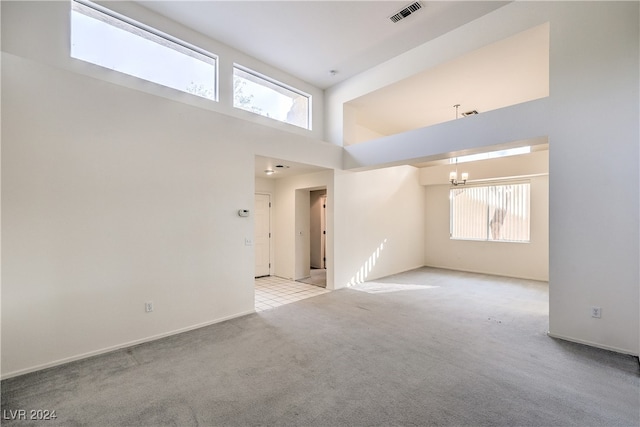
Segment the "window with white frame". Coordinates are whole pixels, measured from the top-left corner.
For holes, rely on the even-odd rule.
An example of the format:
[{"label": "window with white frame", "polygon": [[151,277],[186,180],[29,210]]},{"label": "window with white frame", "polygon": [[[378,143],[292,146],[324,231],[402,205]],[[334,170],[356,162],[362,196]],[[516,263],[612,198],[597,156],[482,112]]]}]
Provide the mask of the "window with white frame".
[{"label": "window with white frame", "polygon": [[103,7],[84,0],[72,0],[71,21],[71,57],[184,92],[212,100],[217,100],[217,57],[207,52],[127,18],[121,16]]},{"label": "window with white frame", "polygon": [[311,96],[246,68],[234,65],[234,96],[233,103],[234,107],[242,109],[283,122],[311,130]]},{"label": "window with white frame", "polygon": [[514,242],[530,242],[530,183],[520,182],[495,185],[457,187],[450,189],[450,239]]}]

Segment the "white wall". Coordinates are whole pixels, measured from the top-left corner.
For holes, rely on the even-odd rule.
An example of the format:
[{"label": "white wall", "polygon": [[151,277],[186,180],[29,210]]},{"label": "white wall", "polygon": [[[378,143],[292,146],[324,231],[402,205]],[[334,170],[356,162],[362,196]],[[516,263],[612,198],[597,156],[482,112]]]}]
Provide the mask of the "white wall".
[{"label": "white wall", "polygon": [[272,205],[274,201],[273,196],[275,192],[275,180],[271,179],[264,178],[260,178],[256,177],[255,180],[255,193],[261,193],[273,195],[272,196]]},{"label": "white wall", "polygon": [[336,261],[335,280],[336,288],[342,287],[368,279],[373,279],[423,266],[424,262],[424,191],[419,182],[419,169],[409,166],[396,167],[360,172],[337,172],[335,179],[335,256]]},{"label": "white wall", "polygon": [[[553,5],[554,19],[551,26],[551,59],[552,68],[550,92],[554,101],[551,112],[553,118],[550,139],[550,332],[556,336],[636,354],[639,349],[639,286],[638,261],[640,257],[638,240],[639,228],[639,119],[640,115],[639,90],[639,2],[587,2],[574,6],[561,2]],[[590,318],[590,306],[602,307],[602,319]]]},{"label": "white wall", "polygon": [[420,182],[425,185],[426,204],[425,211],[425,265],[429,266],[545,281],[549,280],[549,228],[548,151],[538,151],[530,154],[458,164],[458,170],[470,173],[471,178],[477,180],[489,180],[499,178],[510,178],[527,177],[531,184],[530,203],[530,243],[524,243],[453,240],[449,239],[450,211],[448,173],[454,169],[452,165],[421,168]]},{"label": "white wall", "polygon": [[[550,335],[638,355],[640,330],[639,305],[639,169],[639,4],[635,2],[514,2],[330,89],[326,95],[326,135],[334,144],[341,144],[343,103],[412,74],[545,22],[550,22],[550,97],[467,118],[347,147],[346,168],[365,168],[404,163],[420,159],[435,159],[529,138],[548,136],[550,147],[549,169]],[[590,318],[590,306],[602,307],[602,319]]]},{"label": "white wall", "polygon": [[426,201],[425,222],[426,234],[425,265],[450,269],[546,281],[548,280],[548,176],[530,178],[531,188],[531,241],[527,243],[496,242],[453,240],[449,239],[449,185],[437,185],[425,187]]},{"label": "white wall", "polygon": [[[253,289],[249,272],[253,269],[252,247],[243,247],[242,238],[253,235],[251,222],[236,215],[237,209],[253,205],[253,157],[238,149],[222,149],[237,144],[237,136],[223,129],[202,110],[168,102],[163,104],[152,96],[43,66],[3,54],[2,133],[3,264],[2,279],[2,368],[7,374],[252,311]],[[155,304],[155,313],[145,315],[142,304],[151,299]],[[224,156],[224,163],[214,160]]]},{"label": "white wall", "polygon": [[[244,245],[244,238],[253,236],[253,221],[236,215],[239,208],[253,209],[255,188],[254,159],[256,154],[280,157],[287,152],[298,161],[320,166],[340,167],[341,149],[284,126],[246,121],[221,107],[210,108],[167,89],[68,60],[69,2],[2,2],[2,253],[2,377],[7,377],[253,312],[254,247]],[[144,302],[152,300],[155,306],[154,313],[144,313]],[[165,21],[171,33],[180,27]]]},{"label": "white wall", "polygon": [[311,214],[310,207],[310,190],[306,189],[300,189],[295,191],[295,217],[294,221],[295,227],[295,268],[294,279],[299,280],[310,276],[310,238],[311,234],[310,225],[310,218]]}]

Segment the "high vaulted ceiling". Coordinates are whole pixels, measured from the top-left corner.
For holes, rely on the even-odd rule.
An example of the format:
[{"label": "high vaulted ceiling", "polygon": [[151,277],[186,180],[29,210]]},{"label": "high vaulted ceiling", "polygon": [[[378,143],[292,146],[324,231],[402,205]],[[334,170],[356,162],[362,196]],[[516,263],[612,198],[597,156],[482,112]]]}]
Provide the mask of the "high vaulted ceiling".
[{"label": "high vaulted ceiling", "polygon": [[[330,87],[483,16],[509,3],[505,1],[420,1],[421,9],[395,24],[389,17],[414,2],[410,0],[373,1],[309,0],[288,1],[254,0],[221,1],[215,0],[185,1],[161,1],[137,0],[140,5],[323,89]],[[460,113],[474,108],[481,112],[548,95],[548,28],[540,27],[471,53],[467,55],[351,101],[349,105],[357,110],[358,125],[368,129],[373,137],[391,134],[430,125],[455,118],[454,104],[461,104]],[[277,178],[316,171],[320,168],[256,156],[256,176],[266,177],[263,171],[281,163],[291,167],[279,169],[269,178]]]},{"label": "high vaulted ceiling", "polygon": [[[137,1],[143,6],[323,89],[392,58],[492,11],[509,2],[481,1],[421,1],[422,9],[395,23],[388,18],[409,4],[412,0],[378,1],[340,1],[336,0],[314,1],[263,1]],[[336,75],[331,75],[330,70],[336,70]]]}]

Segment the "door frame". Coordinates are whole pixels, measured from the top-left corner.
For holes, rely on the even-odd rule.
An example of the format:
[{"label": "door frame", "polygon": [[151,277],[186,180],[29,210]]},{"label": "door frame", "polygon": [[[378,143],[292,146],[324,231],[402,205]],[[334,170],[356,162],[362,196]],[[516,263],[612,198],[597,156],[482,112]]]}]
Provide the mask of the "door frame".
[{"label": "door frame", "polygon": [[326,214],[327,196],[326,192],[321,198],[322,206],[320,215],[321,235],[321,243],[320,254],[321,258],[322,268],[326,270],[326,243],[327,233]]},{"label": "door frame", "polygon": [[[271,276],[273,271],[273,243],[274,239],[273,232],[273,216],[272,212],[273,204],[273,195],[269,192],[254,192],[254,212],[255,210],[255,197],[259,195],[269,197],[269,235],[270,233],[269,242],[269,263],[268,276]],[[253,238],[254,242],[254,277],[266,277],[264,276],[255,276],[255,247],[256,241],[255,236],[256,224],[255,219],[256,217],[254,213],[253,217],[254,221],[254,234]]]}]

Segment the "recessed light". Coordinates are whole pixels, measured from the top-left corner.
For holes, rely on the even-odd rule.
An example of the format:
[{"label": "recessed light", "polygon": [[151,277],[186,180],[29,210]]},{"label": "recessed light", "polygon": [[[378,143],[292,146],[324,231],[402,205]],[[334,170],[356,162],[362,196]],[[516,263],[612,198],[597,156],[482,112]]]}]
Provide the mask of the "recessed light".
[{"label": "recessed light", "polygon": [[281,164],[279,164],[274,167],[282,169],[286,169],[290,168],[290,166]]},{"label": "recessed light", "polygon": [[268,175],[271,175],[275,173],[275,171],[271,169],[267,169],[263,171],[265,172],[264,173]]}]

